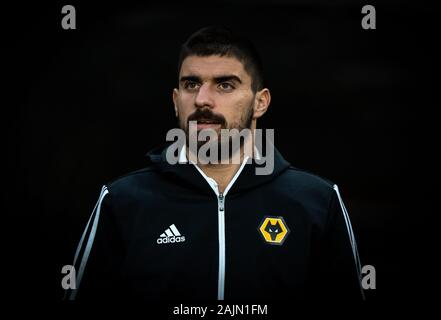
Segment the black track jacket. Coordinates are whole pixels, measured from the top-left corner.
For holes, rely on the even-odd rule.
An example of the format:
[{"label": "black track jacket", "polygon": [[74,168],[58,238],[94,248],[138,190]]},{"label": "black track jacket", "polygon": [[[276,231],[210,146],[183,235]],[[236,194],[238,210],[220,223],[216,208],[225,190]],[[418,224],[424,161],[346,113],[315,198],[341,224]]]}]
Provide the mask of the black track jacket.
[{"label": "black track jacket", "polygon": [[243,300],[254,301],[301,299],[362,299],[360,263],[350,220],[336,185],[324,179],[293,167],[275,149],[274,170],[271,175],[255,175],[256,162],[243,164],[223,194],[218,192],[214,180],[204,177],[199,168],[190,163],[170,165],[165,158],[166,146],[147,153],[149,165],[144,169],[127,174],[104,186],[76,252],[74,264],[77,272],[77,288],[67,293],[70,299],[113,299],[187,301]]}]

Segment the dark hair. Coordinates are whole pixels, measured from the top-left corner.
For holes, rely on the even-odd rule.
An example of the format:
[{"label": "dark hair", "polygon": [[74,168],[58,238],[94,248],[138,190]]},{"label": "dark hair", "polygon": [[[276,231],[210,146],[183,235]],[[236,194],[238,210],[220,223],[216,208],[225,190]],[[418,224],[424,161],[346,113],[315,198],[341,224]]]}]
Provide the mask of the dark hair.
[{"label": "dark hair", "polygon": [[178,74],[185,58],[192,55],[201,56],[205,56],[216,55],[234,57],[243,63],[245,69],[252,79],[251,87],[254,92],[262,89],[264,85],[263,72],[263,68],[261,60],[256,49],[251,41],[238,35],[223,27],[217,26],[209,26],[201,29],[192,34],[181,47],[178,63]]}]

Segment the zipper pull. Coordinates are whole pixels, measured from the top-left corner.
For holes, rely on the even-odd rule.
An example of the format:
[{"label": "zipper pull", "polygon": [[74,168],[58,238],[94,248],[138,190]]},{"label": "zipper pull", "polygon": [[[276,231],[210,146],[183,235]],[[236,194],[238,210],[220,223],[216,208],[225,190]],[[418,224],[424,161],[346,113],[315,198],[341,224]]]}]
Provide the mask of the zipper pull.
[{"label": "zipper pull", "polygon": [[219,201],[219,209],[220,211],[224,211],[224,197],[222,193],[223,192],[219,193],[218,199]]}]

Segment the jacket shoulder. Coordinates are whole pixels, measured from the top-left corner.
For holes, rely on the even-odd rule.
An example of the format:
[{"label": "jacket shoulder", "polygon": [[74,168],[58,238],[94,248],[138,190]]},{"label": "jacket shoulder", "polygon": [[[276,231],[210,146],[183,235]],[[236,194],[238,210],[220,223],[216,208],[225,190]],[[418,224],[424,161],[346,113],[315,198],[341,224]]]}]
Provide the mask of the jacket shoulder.
[{"label": "jacket shoulder", "polygon": [[282,176],[282,182],[279,186],[279,192],[296,203],[301,203],[302,207],[309,213],[311,218],[323,228],[328,218],[330,206],[331,206],[335,197],[334,183],[331,181],[318,175],[305,170],[293,167],[289,167]]},{"label": "jacket shoulder", "polygon": [[326,190],[333,189],[335,183],[328,179],[316,174],[306,170],[297,168],[291,165],[286,171],[287,177],[295,181],[297,183],[306,186],[308,186],[319,189]]},{"label": "jacket shoulder", "polygon": [[157,169],[153,166],[149,166],[147,167],[130,172],[117,177],[109,181],[105,186],[111,191],[120,191],[127,190],[131,189],[152,179],[157,173]]},{"label": "jacket shoulder", "polygon": [[282,194],[302,202],[305,203],[316,204],[320,204],[324,207],[328,207],[329,204],[335,193],[334,187],[334,183],[331,181],[318,175],[305,170],[290,166],[278,179],[277,188]]}]

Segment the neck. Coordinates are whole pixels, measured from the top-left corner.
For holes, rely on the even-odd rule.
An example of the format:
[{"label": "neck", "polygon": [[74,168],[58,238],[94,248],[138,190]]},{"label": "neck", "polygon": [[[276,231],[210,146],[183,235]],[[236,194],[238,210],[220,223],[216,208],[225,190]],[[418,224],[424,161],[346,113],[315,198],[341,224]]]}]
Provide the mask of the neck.
[{"label": "neck", "polygon": [[[247,150],[253,153],[254,143],[254,132],[256,125],[254,119],[251,128],[253,134],[244,141],[244,143],[237,152],[241,153],[240,154],[240,163],[214,164],[203,164],[197,163],[198,167],[203,171],[205,175],[215,180],[218,185],[219,192],[223,192],[231,181],[239,169],[244,160],[245,156],[244,150]],[[189,151],[187,148],[187,159],[189,159]]]},{"label": "neck", "polygon": [[[233,178],[239,169],[242,163],[238,164],[211,164],[199,165],[200,169],[209,177],[215,180],[218,185],[219,192],[224,192],[226,188]],[[243,154],[241,157],[241,163],[243,160]]]},{"label": "neck", "polygon": [[[220,163],[218,164],[203,164],[197,163],[198,167],[203,171],[205,175],[215,180],[218,185],[219,192],[224,192],[226,188],[233,178],[239,169],[244,159],[244,151],[242,146],[239,151],[240,153],[240,163],[230,163],[224,164]],[[189,151],[187,149],[187,157]]]}]

